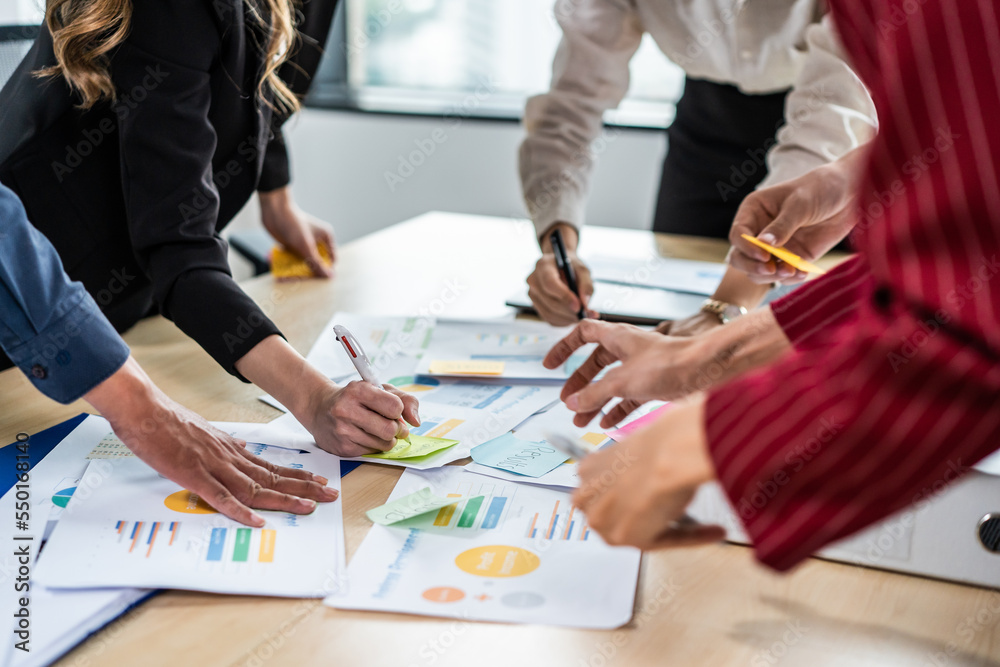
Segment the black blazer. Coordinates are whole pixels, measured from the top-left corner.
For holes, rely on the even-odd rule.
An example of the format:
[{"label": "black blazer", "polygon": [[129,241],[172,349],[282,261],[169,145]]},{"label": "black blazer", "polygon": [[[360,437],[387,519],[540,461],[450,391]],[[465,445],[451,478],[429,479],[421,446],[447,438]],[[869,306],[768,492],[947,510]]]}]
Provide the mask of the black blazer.
[{"label": "black blazer", "polygon": [[[37,79],[32,72],[55,63],[50,33],[45,28],[0,95],[0,181],[18,193],[32,221],[54,244],[69,275],[84,284],[120,332],[157,307],[235,376],[234,363],[262,339],[279,331],[232,279],[221,231],[256,190],[268,191],[289,183],[288,160],[280,130],[284,119],[255,95],[263,58],[258,47],[266,38],[247,16],[244,0],[135,0],[130,35],[110,58],[110,71],[119,99],[83,111],[63,79]],[[304,94],[328,32],[337,0],[307,0],[300,28],[304,43],[281,73],[297,93]]]}]

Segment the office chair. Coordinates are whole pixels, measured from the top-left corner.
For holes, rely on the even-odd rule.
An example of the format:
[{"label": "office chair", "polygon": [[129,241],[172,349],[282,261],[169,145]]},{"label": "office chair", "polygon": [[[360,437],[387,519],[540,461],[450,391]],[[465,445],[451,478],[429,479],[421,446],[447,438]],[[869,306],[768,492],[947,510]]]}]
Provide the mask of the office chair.
[{"label": "office chair", "polygon": [[39,26],[19,25],[0,26],[0,89],[4,85],[13,73],[33,43],[39,32]]}]

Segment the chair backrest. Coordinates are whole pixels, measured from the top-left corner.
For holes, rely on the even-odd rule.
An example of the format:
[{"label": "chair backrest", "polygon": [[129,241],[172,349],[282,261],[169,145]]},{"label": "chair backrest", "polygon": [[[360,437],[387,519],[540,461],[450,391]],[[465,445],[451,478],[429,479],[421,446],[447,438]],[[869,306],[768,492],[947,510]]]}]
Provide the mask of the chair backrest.
[{"label": "chair backrest", "polygon": [[32,45],[40,30],[40,26],[20,25],[11,25],[9,26],[0,26],[0,88],[2,88],[20,63]]}]

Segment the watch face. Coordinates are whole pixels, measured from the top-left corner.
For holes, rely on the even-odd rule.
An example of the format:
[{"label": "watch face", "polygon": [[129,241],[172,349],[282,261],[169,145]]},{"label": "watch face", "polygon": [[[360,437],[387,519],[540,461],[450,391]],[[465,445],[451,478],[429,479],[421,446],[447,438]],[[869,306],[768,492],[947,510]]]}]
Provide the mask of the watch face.
[{"label": "watch face", "polygon": [[721,314],[726,322],[736,319],[742,315],[742,311],[738,305],[727,304],[725,308],[723,309]]}]

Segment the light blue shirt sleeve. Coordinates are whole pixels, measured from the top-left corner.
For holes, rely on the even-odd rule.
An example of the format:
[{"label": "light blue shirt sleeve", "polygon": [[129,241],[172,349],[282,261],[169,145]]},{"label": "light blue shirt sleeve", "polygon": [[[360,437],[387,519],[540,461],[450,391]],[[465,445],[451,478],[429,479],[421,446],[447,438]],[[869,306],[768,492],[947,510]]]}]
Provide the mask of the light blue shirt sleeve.
[{"label": "light blue shirt sleeve", "polygon": [[0,184],[0,347],[41,392],[58,402],[69,403],[79,398],[116,372],[128,358],[130,350],[101,312],[97,304],[80,283],[71,281],[64,271],[58,254],[49,241],[29,223],[22,204],[11,190]]}]

